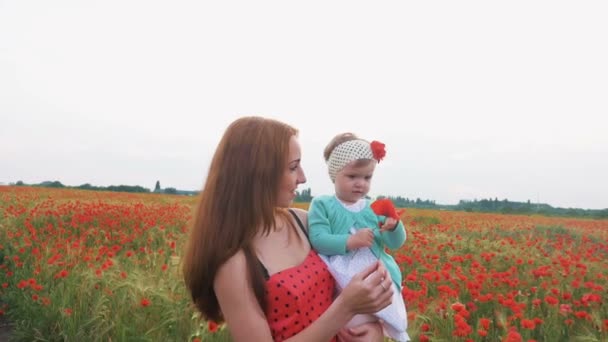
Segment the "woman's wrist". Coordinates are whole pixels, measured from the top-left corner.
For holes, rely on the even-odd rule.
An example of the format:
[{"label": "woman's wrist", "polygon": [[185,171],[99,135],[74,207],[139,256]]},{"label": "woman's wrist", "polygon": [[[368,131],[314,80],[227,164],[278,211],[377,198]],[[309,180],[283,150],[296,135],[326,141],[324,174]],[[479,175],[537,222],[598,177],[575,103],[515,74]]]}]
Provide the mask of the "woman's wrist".
[{"label": "woman's wrist", "polygon": [[345,299],[344,299],[343,292],[335,298],[334,302],[333,300],[332,306],[335,310],[336,317],[335,318],[338,323],[338,326],[343,327],[355,316],[355,312],[350,308]]}]

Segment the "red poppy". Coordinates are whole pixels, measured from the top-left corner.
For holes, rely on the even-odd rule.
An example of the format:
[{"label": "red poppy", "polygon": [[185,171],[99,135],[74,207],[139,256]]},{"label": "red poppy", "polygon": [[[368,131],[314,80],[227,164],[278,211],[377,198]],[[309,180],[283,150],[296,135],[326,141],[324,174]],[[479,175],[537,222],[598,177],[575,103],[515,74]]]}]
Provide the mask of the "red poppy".
[{"label": "red poppy", "polygon": [[385,148],[385,144],[375,140],[370,143],[371,148],[374,158],[375,159],[379,162],[383,159],[386,154]]},{"label": "red poppy", "polygon": [[216,322],[209,320],[208,323],[208,331],[212,333],[215,333],[218,329],[218,324]]},{"label": "red poppy", "polygon": [[150,305],[151,303],[151,301],[150,300],[146,298],[142,298],[140,302],[140,304],[142,307],[146,307]]},{"label": "red poppy", "polygon": [[529,319],[525,319],[521,320],[521,326],[525,329],[534,330],[536,325],[534,321]]},{"label": "red poppy", "polygon": [[401,214],[405,211],[403,210],[397,211],[392,201],[387,198],[379,199],[371,203],[371,207],[375,214],[393,218],[399,220]]},{"label": "red poppy", "polygon": [[515,330],[511,329],[513,330],[510,330],[506,337],[503,340],[503,342],[519,342],[523,341],[523,339],[520,333]]},{"label": "red poppy", "polygon": [[560,301],[556,298],[551,296],[546,296],[545,298],[545,302],[550,305],[557,305],[559,302]]},{"label": "red poppy", "polygon": [[69,274],[70,273],[66,270],[64,269],[62,270],[54,276],[55,279],[62,278],[64,278],[68,276]]},{"label": "red poppy", "polygon": [[487,331],[488,329],[489,331],[491,321],[490,320],[490,319],[482,317],[482,318],[479,319],[479,322],[483,329]]},{"label": "red poppy", "polygon": [[451,305],[452,310],[459,312],[465,309],[465,305],[459,302],[456,302]]}]

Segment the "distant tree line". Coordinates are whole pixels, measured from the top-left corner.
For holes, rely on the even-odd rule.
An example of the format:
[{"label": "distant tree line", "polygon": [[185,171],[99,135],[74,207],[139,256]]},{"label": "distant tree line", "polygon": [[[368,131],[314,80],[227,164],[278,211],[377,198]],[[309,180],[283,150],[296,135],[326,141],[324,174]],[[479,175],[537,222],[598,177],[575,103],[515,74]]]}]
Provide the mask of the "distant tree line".
[{"label": "distant tree line", "polygon": [[378,199],[387,198],[393,202],[396,207],[403,208],[417,208],[434,209],[438,209],[439,207],[434,200],[429,200],[427,199],[423,200],[419,198],[413,199],[405,198],[401,196],[383,196],[381,195],[377,197]]},{"label": "distant tree line", "polygon": [[[506,199],[500,200],[496,198],[492,199],[470,200],[460,200],[457,205],[450,205],[438,204],[433,200],[416,198],[412,199],[400,196],[388,196],[378,195],[376,199],[389,198],[399,208],[439,209],[444,210],[491,213],[531,215],[535,214],[547,216],[554,216],[575,217],[601,219],[608,219],[608,208],[599,210],[593,209],[567,208],[559,208],[553,207],[547,204],[533,203],[529,200],[525,202],[510,201]],[[296,202],[309,202],[312,197],[310,187],[300,192],[296,198]]]},{"label": "distant tree line", "polygon": [[296,196],[294,200],[296,202],[310,202],[312,199],[311,190],[312,189],[308,188],[301,191],[302,192],[296,191]]},{"label": "distant tree line", "polygon": [[[87,183],[77,186],[67,186],[58,181],[46,181],[35,184],[27,184],[21,181],[9,185],[22,186],[44,187],[57,188],[66,188],[86,190],[97,191],[129,192],[132,193],[151,193],[150,189],[137,185],[133,186],[129,185],[111,185],[106,187],[102,186],[94,186],[89,183]],[[173,194],[182,195],[195,195],[199,193],[196,191],[190,191],[178,190],[171,187],[163,189],[160,189],[160,183],[157,181],[158,188],[155,188],[155,193]]]},{"label": "distant tree line", "polygon": [[472,212],[498,212],[504,214],[536,214],[548,216],[583,217],[590,218],[599,218],[604,219],[608,218],[608,209],[598,209],[560,208],[551,206],[547,204],[539,203],[531,203],[531,201],[523,202],[510,201],[506,199],[501,200],[495,199],[467,200],[460,200],[458,204],[454,206],[446,206],[450,209]]},{"label": "distant tree line", "polygon": [[[433,200],[416,198],[412,199],[400,196],[385,196],[381,195],[376,198],[388,198],[392,200],[396,207],[403,208],[437,209],[475,212],[530,215],[535,214],[547,216],[555,216],[576,217],[600,219],[608,219],[608,209],[589,209],[553,207],[547,204],[540,203],[522,202],[510,201],[506,199],[501,200],[488,198],[488,199],[461,200],[455,205],[448,205],[438,204]],[[171,187],[162,189],[158,180],[155,185],[154,191],[141,186],[113,185],[105,187],[101,186],[94,186],[88,183],[77,186],[66,186],[58,181],[47,181],[36,184],[25,184],[22,180],[8,185],[25,186],[33,186],[57,188],[69,188],[98,191],[107,191],[141,193],[157,193],[181,195],[198,195],[198,191],[181,190]],[[307,188],[296,192],[295,202],[309,203],[313,198],[311,188]]]},{"label": "distant tree line", "polygon": [[[377,196],[377,199],[384,198],[388,198],[392,200],[396,207],[405,208],[439,208],[435,201],[427,200],[422,200],[419,198],[415,199],[410,199],[399,196],[384,196],[380,195],[382,196]],[[306,188],[300,192],[296,190],[296,195],[295,202],[310,202],[313,197],[310,188]],[[367,196],[365,196],[370,199],[372,197]]]},{"label": "distant tree line", "polygon": [[178,195],[197,195],[199,191],[179,190],[173,187],[169,187],[164,189],[161,188],[160,183],[158,180],[155,185],[154,192],[155,193],[160,193]]}]

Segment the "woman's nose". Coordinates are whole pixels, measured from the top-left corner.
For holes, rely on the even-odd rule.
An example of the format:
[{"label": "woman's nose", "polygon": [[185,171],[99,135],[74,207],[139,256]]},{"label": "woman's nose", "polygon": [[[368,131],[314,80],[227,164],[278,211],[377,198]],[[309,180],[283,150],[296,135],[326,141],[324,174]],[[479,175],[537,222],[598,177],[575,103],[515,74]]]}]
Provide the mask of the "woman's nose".
[{"label": "woman's nose", "polygon": [[301,170],[298,176],[298,184],[302,184],[306,182],[306,177],[303,170]]}]

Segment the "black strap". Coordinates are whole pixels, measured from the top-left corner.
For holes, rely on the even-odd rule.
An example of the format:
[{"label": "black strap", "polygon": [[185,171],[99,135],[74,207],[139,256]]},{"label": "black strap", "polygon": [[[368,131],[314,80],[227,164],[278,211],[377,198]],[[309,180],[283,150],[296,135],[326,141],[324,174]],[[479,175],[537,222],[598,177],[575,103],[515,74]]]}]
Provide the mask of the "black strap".
[{"label": "black strap", "polygon": [[309,241],[310,242],[308,235],[308,231],[307,230],[304,226],[298,215],[290,208],[288,210],[292,215],[295,219],[300,229],[302,230]]},{"label": "black strap", "polygon": [[261,261],[258,259],[259,266],[261,267],[263,276],[264,276],[264,279],[267,280],[270,278],[268,271]]}]

